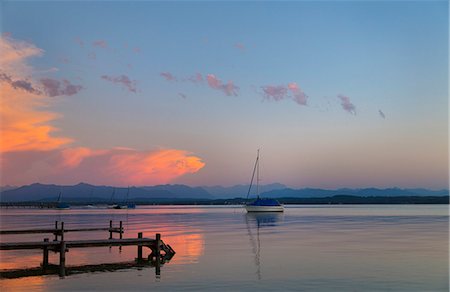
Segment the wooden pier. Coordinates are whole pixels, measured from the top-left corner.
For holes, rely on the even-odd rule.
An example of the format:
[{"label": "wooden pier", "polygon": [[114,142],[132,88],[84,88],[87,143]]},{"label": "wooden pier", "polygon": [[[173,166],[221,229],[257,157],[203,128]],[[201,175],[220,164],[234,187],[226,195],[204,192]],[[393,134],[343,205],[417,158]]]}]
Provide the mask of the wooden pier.
[{"label": "wooden pier", "polygon": [[[64,223],[62,221],[59,229],[56,221],[54,229],[39,229],[17,230],[10,230],[0,231],[0,234],[22,234],[45,233],[51,233],[55,235],[55,239],[50,242],[48,238],[44,238],[43,241],[25,242],[18,242],[0,243],[0,250],[23,250],[42,249],[43,254],[42,268],[44,271],[50,267],[49,260],[48,251],[59,252],[59,273],[62,278],[66,275],[65,266],[66,252],[71,248],[77,248],[123,246],[137,246],[137,252],[136,263],[143,263],[146,261],[154,263],[156,268],[156,274],[159,275],[160,271],[160,264],[169,260],[174,256],[175,252],[170,246],[165,244],[161,239],[161,235],[157,233],[154,239],[150,238],[144,238],[142,232],[139,232],[137,238],[122,238],[123,229],[121,220],[119,228],[114,228],[111,220],[109,228],[91,228],[69,229],[64,229]],[[69,232],[87,232],[90,231],[109,231],[109,239],[83,240],[78,240],[64,241],[64,233]],[[145,260],[143,256],[143,247],[148,248],[151,252]],[[120,234],[120,238],[116,239],[112,238],[112,234],[116,232]]]}]

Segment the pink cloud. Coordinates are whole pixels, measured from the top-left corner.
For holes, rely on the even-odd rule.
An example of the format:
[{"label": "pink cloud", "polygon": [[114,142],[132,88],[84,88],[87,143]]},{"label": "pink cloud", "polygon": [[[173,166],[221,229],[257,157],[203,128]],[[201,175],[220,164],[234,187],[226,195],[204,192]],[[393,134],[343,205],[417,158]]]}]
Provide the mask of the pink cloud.
[{"label": "pink cloud", "polygon": [[97,40],[95,41],[91,44],[95,47],[103,48],[107,48],[108,46],[107,42],[104,40]]},{"label": "pink cloud", "polygon": [[100,77],[103,79],[109,81],[115,84],[119,84],[123,86],[131,92],[137,93],[136,85],[136,81],[134,80],[130,80],[128,76],[124,75],[116,76],[112,76],[104,75]]},{"label": "pink cloud", "polygon": [[223,84],[221,80],[217,78],[214,74],[208,74],[206,77],[207,82],[209,86],[210,87],[214,89],[219,90],[223,92],[228,96],[235,96],[239,95],[237,93],[239,89],[240,88],[235,85],[234,85],[232,81],[228,81],[228,83],[227,84]]},{"label": "pink cloud", "polygon": [[203,78],[202,74],[198,73],[196,73],[196,74],[187,78],[188,81],[195,83],[199,83],[203,82]]},{"label": "pink cloud", "polygon": [[141,49],[138,47],[134,47],[133,49],[134,53],[138,53],[136,54],[141,53]]},{"label": "pink cloud", "polygon": [[294,101],[301,105],[306,105],[307,103],[307,99],[308,97],[299,86],[295,83],[289,83],[288,85],[288,89],[292,92],[293,98]]},{"label": "pink cloud", "polygon": [[271,99],[278,101],[283,99],[287,97],[287,94],[288,92],[286,87],[282,85],[272,86],[274,85],[266,85],[268,86],[263,86],[262,89],[264,93],[264,97],[270,100]]},{"label": "pink cloud", "polygon": [[40,80],[42,87],[43,85],[43,90],[46,95],[50,97],[59,96],[70,96],[75,94],[79,92],[79,91],[84,88],[80,85],[76,85],[72,84],[67,80],[63,80],[61,83],[61,81],[49,78],[44,78]]},{"label": "pink cloud", "polygon": [[169,72],[161,72],[160,75],[161,76],[167,80],[168,81],[176,81],[177,79],[174,75]]},{"label": "pink cloud", "polygon": [[172,149],[164,149],[149,151],[140,151],[125,148],[103,149],[92,149],[83,147],[42,151],[16,152],[6,153],[2,158],[2,165],[5,174],[2,183],[21,185],[38,181],[44,183],[57,183],[70,184],[82,181],[95,184],[124,185],[147,185],[168,183],[181,176],[199,171],[205,164],[200,158],[184,150]]},{"label": "pink cloud", "polygon": [[339,94],[338,97],[341,101],[341,105],[344,110],[352,114],[356,115],[356,109],[354,105],[350,102],[350,98],[346,96]]}]

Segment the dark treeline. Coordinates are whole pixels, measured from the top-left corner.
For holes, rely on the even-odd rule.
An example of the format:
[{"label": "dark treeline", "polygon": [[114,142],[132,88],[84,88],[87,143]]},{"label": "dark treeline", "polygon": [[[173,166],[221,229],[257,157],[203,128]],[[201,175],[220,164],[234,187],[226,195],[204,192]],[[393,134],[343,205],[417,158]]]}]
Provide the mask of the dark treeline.
[{"label": "dark treeline", "polygon": [[[366,197],[343,195],[337,195],[332,197],[312,198],[278,198],[278,201],[283,204],[298,204],[302,205],[323,204],[449,204],[449,196],[406,196],[390,197],[376,196]],[[241,205],[247,202],[244,198],[224,199],[188,199],[153,198],[155,199],[148,199],[134,200],[134,203],[138,205]],[[18,206],[52,207],[50,206],[45,206],[49,203],[34,201],[29,201],[27,202],[2,202],[1,206],[5,207],[12,206]],[[89,204],[107,204],[108,202],[103,200],[95,201],[74,200],[66,202],[73,206],[81,206]]]}]

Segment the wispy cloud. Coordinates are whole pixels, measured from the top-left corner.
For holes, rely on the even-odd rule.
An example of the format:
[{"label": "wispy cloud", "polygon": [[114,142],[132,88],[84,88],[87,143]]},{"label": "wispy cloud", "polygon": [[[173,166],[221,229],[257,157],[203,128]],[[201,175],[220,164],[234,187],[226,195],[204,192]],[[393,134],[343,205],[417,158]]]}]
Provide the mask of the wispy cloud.
[{"label": "wispy cloud", "polygon": [[39,89],[34,88],[33,84],[28,80],[13,80],[11,76],[10,76],[5,73],[0,73],[0,82],[5,82],[9,84],[13,89],[18,89],[23,90],[29,93],[38,95],[42,93],[38,90]]},{"label": "wispy cloud", "polygon": [[307,105],[307,101],[308,97],[298,85],[297,83],[293,82],[286,85],[270,85],[262,86],[262,94],[265,99],[277,101],[290,98],[300,105]]},{"label": "wispy cloud", "polygon": [[196,73],[196,74],[187,78],[187,82],[188,81],[195,83],[199,83],[203,82],[203,78],[202,74],[198,73]]},{"label": "wispy cloud", "polygon": [[341,105],[344,110],[352,114],[356,115],[356,109],[354,104],[352,103],[351,102],[349,97],[341,94],[339,94],[338,97],[341,101]]},{"label": "wispy cloud", "polygon": [[[2,141],[0,145],[0,151],[2,154],[8,152],[41,151],[47,151],[61,147],[70,143],[72,139],[65,137],[59,137],[55,134],[59,130],[51,123],[60,116],[55,113],[43,110],[49,103],[48,97],[41,92],[44,90],[39,88],[40,84],[28,78],[27,76],[32,76],[35,71],[33,67],[28,64],[27,60],[32,57],[37,57],[42,55],[43,51],[32,44],[9,37],[0,37],[0,44],[1,52],[0,57],[0,66],[3,71],[0,77],[0,91],[3,95],[0,99],[0,114],[1,118],[0,129]],[[22,174],[16,173],[14,174],[19,176]]]},{"label": "wispy cloud", "polygon": [[115,76],[102,75],[101,78],[115,84],[119,84],[121,85],[131,92],[137,93],[136,85],[136,81],[134,80],[130,80],[130,78],[129,77],[125,75]]},{"label": "wispy cloud", "polygon": [[59,80],[48,78],[44,78],[40,80],[40,81],[43,87],[43,90],[47,96],[51,97],[60,96],[70,96],[75,94],[79,92],[79,91],[84,88],[80,85],[75,85],[70,83],[70,81],[66,80],[59,81]]},{"label": "wispy cloud", "polygon": [[292,97],[294,101],[301,105],[306,105],[307,103],[307,99],[308,97],[299,86],[295,83],[289,83],[288,85],[288,89],[291,91],[293,96]]},{"label": "wispy cloud", "polygon": [[234,85],[233,81],[228,81],[228,83],[224,84],[223,85],[222,81],[213,74],[208,74],[206,77],[207,82],[209,86],[210,87],[214,89],[219,90],[226,94],[228,96],[236,96],[238,95],[239,87],[235,85]]},{"label": "wispy cloud", "polygon": [[176,81],[177,79],[172,73],[168,72],[161,72],[160,75],[161,76],[168,81]]},{"label": "wispy cloud", "polygon": [[134,47],[133,50],[133,52],[138,54],[141,53],[141,48],[137,47]]},{"label": "wispy cloud", "polygon": [[381,118],[385,119],[385,115],[383,111],[380,109],[379,108],[378,112]]},{"label": "wispy cloud", "polygon": [[287,97],[287,93],[288,93],[286,86],[282,85],[269,85],[265,86],[262,86],[263,94],[264,97],[269,100],[274,99],[272,100],[278,101],[283,99]]},{"label": "wispy cloud", "polygon": [[170,72],[161,72],[160,74],[166,81],[189,82],[199,84],[203,83],[204,80],[206,80],[207,85],[211,88],[217,90],[222,91],[225,95],[230,96],[238,96],[239,87],[235,85],[233,81],[229,81],[226,83],[224,83],[218,78],[213,74],[207,74],[205,78],[203,76],[200,72],[186,78],[178,78]]},{"label": "wispy cloud", "polygon": [[92,43],[92,44],[94,47],[103,48],[107,48],[108,46],[107,42],[104,40],[97,40]]}]

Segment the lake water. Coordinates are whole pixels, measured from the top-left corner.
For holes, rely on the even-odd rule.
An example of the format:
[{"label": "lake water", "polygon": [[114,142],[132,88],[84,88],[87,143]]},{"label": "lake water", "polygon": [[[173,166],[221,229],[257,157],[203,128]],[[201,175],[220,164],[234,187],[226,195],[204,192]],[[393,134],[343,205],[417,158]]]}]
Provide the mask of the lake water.
[{"label": "lake water", "polygon": [[[0,280],[1,291],[104,290],[128,291],[133,290],[195,291],[202,290],[240,291],[244,290],[285,291],[294,290],[333,291],[449,291],[449,211],[447,205],[350,205],[322,206],[287,206],[283,214],[247,214],[240,207],[180,206],[148,206],[130,210],[85,209],[57,210],[19,209],[2,209],[0,215],[1,229],[52,228],[55,220],[65,221],[65,228],[89,227],[109,227],[109,219],[117,223],[123,221],[125,232],[124,237],[137,237],[137,232],[143,232],[145,237],[153,237],[156,232],[162,233],[162,240],[173,247],[177,253],[169,262],[162,266],[160,276],[155,276],[155,267],[131,268],[119,270],[73,274],[62,278],[56,275],[38,276]],[[67,266],[132,261],[136,256],[136,247],[99,247],[95,248],[70,249],[66,256]],[[42,259],[42,251],[1,251],[0,269],[15,269],[39,266]],[[3,235],[1,242],[28,241],[40,241],[53,235],[36,234],[32,235]],[[66,233],[65,240],[105,238],[109,236],[107,231],[98,232]],[[58,264],[58,254],[50,253],[50,263]]]}]

